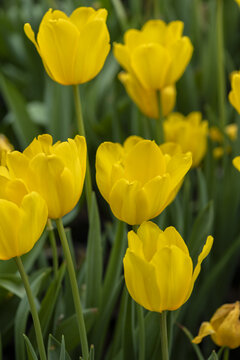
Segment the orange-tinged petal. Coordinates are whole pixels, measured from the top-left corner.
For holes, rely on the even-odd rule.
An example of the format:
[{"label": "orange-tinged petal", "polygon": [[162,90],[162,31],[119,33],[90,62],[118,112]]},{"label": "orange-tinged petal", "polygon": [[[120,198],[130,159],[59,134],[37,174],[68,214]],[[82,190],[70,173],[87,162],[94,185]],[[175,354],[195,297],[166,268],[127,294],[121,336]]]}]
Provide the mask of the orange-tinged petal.
[{"label": "orange-tinged petal", "polygon": [[164,47],[159,44],[145,44],[138,47],[134,50],[131,56],[131,66],[136,76],[143,86],[149,89],[153,89],[158,90],[162,88],[167,85],[171,84],[170,82],[166,82],[167,78],[166,78],[172,62],[171,57],[168,51]]}]

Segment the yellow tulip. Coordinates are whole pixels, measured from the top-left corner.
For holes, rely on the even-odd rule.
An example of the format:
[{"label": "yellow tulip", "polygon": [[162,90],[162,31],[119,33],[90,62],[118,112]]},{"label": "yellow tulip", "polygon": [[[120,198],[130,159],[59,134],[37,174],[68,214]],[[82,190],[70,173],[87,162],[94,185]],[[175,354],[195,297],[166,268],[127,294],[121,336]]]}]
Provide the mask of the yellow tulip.
[{"label": "yellow tulip", "polygon": [[240,0],[235,0],[238,5],[240,6]]},{"label": "yellow tulip", "polygon": [[[159,103],[158,98],[159,94],[156,90],[144,88],[135,76],[131,73],[121,72],[118,77],[125,87],[127,92],[130,97],[139,108],[142,113],[151,118],[159,119]],[[173,109],[175,105],[176,101],[176,89],[175,85],[170,85],[160,90],[160,98],[162,115],[165,116],[169,114]]]},{"label": "yellow tulip", "polygon": [[180,21],[174,21],[167,24],[161,20],[150,20],[143,26],[142,30],[130,29],[124,35],[124,45],[116,43],[114,45],[114,55],[122,67],[130,74],[134,74],[143,87],[147,89],[158,90],[175,83],[182,75],[192,56],[193,47],[189,38],[182,35],[184,23]]},{"label": "yellow tulip", "polygon": [[0,168],[0,260],[7,260],[14,257],[23,255],[31,250],[41,235],[46,224],[48,214],[46,204],[43,198],[36,192],[28,192],[26,184],[24,184],[23,180],[11,178],[8,170],[2,166]]},{"label": "yellow tulip", "polygon": [[12,145],[9,141],[7,137],[3,134],[0,134],[0,163],[1,165],[5,165],[5,161],[6,153],[13,150],[13,146]]},{"label": "yellow tulip", "polygon": [[240,115],[240,71],[236,71],[231,74],[231,90],[229,94],[229,100],[231,104],[237,111]]},{"label": "yellow tulip", "polygon": [[170,114],[163,124],[164,130],[165,140],[169,142],[174,142],[178,143],[181,147],[183,152],[191,151],[192,157],[193,161],[192,166],[194,167],[198,166],[204,156],[206,152],[207,146],[208,125],[207,121],[201,121],[202,114],[198,112],[193,112],[185,117],[179,113],[174,113]]},{"label": "yellow tulip", "polygon": [[136,234],[133,230],[128,233],[128,247],[123,261],[126,286],[132,298],[143,307],[151,311],[161,312],[167,310],[175,310],[182,306],[188,299],[192,292],[194,284],[201,270],[201,264],[204,259],[210,252],[213,242],[213,238],[209,235],[198,260],[195,270],[187,247],[183,239],[174,227],[169,227],[164,231],[160,230],[158,226],[152,222],[144,222],[139,228]]},{"label": "yellow tulip", "polygon": [[212,340],[219,346],[229,347],[231,350],[240,346],[240,322],[239,318],[240,314],[240,305],[239,301],[232,304],[225,304],[218,308],[210,320],[210,322],[203,322],[199,330],[199,334],[191,341],[194,343],[199,344],[205,336],[211,335]]},{"label": "yellow tulip", "polygon": [[27,185],[29,190],[36,191],[45,199],[48,207],[49,218],[57,219],[63,216],[72,210],[77,203],[81,195],[85,176],[86,164],[86,143],[84,137],[77,135],[74,139],[70,139],[66,142],[58,142],[52,145],[52,137],[47,134],[36,137],[32,142],[23,152],[14,151],[7,154],[7,165],[11,174],[15,177],[22,179]]},{"label": "yellow tulip", "polygon": [[103,197],[109,204],[114,215],[119,219],[131,225],[141,224],[142,222],[158,216],[174,198],[185,175],[191,166],[192,161],[190,152],[186,154],[178,153],[173,155],[164,153],[161,149],[154,141],[146,140],[136,136],[131,136],[125,141],[123,146],[118,143],[106,142],[102,143],[97,150],[96,159],[96,179],[98,187]]},{"label": "yellow tulip", "polygon": [[53,80],[63,85],[82,84],[92,79],[99,73],[103,66],[110,49],[109,39],[109,33],[106,24],[107,13],[106,9],[100,9],[96,11],[90,7],[79,7],[69,17],[61,11],[49,9],[44,16],[41,22],[37,36],[37,41],[35,35],[29,23],[24,24],[24,30],[26,35],[33,43],[42,59],[46,71]]}]

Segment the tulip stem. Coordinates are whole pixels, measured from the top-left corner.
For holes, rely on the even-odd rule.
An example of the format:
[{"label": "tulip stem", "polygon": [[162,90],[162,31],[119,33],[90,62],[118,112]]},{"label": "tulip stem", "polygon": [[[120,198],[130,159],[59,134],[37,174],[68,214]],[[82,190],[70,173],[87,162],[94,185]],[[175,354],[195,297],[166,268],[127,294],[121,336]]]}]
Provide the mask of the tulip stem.
[{"label": "tulip stem", "polygon": [[161,342],[162,356],[162,360],[169,360],[168,344],[167,327],[167,323],[166,319],[167,315],[167,311],[162,311],[164,312],[160,313],[160,332]]},{"label": "tulip stem", "polygon": [[139,305],[137,303],[138,326],[139,324],[139,355],[138,359],[141,360],[145,360],[145,334],[144,317],[143,308]]},{"label": "tulip stem", "polygon": [[217,56],[218,78],[218,94],[219,112],[220,122],[222,131],[224,131],[224,129],[226,122],[225,102],[226,96],[226,88],[224,76],[224,49],[223,26],[223,1],[221,0],[217,0]]},{"label": "tulip stem", "polygon": [[229,358],[229,349],[227,346],[224,351],[223,360],[228,360]]},{"label": "tulip stem", "polygon": [[[77,119],[78,131],[80,135],[85,137],[86,140],[86,137],[84,125],[82,110],[81,102],[80,93],[78,85],[73,85],[74,100],[75,104]],[[88,210],[89,215],[90,213],[91,206],[92,186],[91,175],[89,161],[88,155],[87,153],[86,167],[86,171],[85,190],[86,195]]]},{"label": "tulip stem", "polygon": [[34,296],[33,296],[28,278],[28,277],[24,269],[24,267],[20,257],[15,257],[14,259],[16,263],[22,280],[24,285],[32,315],[34,325],[39,352],[40,358],[42,360],[47,360],[45,349],[44,345],[42,332],[38,314],[34,300]]},{"label": "tulip stem", "polygon": [[64,254],[66,260],[71,286],[74,303],[75,307],[80,338],[83,356],[83,360],[88,360],[89,356],[88,343],[86,331],[81,303],[77,281],[72,258],[69,247],[67,239],[61,218],[55,220],[57,227]]},{"label": "tulip stem", "polygon": [[164,119],[162,110],[161,97],[161,91],[157,92],[158,102],[158,106],[159,116],[157,120],[156,137],[157,144],[161,145],[164,141],[164,130],[163,123]]},{"label": "tulip stem", "polygon": [[54,230],[52,224],[51,219],[48,219],[47,225],[48,235],[49,233],[49,238],[52,250],[53,266],[55,278],[57,276],[58,266],[58,255],[57,251],[56,240]]}]

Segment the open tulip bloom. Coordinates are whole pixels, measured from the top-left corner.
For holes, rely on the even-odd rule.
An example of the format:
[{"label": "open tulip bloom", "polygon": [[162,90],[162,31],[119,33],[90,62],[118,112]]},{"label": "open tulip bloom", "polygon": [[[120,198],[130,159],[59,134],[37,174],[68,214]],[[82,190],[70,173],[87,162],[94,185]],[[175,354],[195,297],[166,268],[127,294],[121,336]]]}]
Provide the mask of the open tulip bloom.
[{"label": "open tulip bloom", "polygon": [[190,168],[192,163],[192,158],[191,153],[184,154],[179,152],[172,154],[164,153],[158,145],[154,141],[146,140],[140,137],[132,136],[125,141],[123,146],[118,143],[106,142],[101,144],[97,150],[96,159],[96,179],[98,187],[102,195],[109,204],[114,215],[119,219],[131,225],[136,225],[155,217],[161,213],[174,199],[182,183],[184,176]]},{"label": "open tulip bloom", "polygon": [[195,270],[187,247],[183,239],[174,227],[169,227],[164,231],[160,230],[158,226],[152,222],[144,222],[138,229],[136,234],[133,230],[128,233],[128,247],[123,261],[124,265],[124,274],[127,288],[132,298],[146,309],[160,313],[166,310],[175,310],[182,306],[188,299],[192,292],[194,284],[200,272],[202,262],[210,252],[213,242],[213,238],[209,235],[198,260]]},{"label": "open tulip bloom", "polygon": [[108,30],[106,24],[107,13],[106,9],[95,10],[90,7],[79,7],[68,17],[63,11],[49,9],[42,19],[36,39],[33,31],[29,23],[25,23],[24,30],[27,36],[33,43],[42,59],[46,71],[53,80],[63,85],[75,85],[84,83],[92,79],[99,73],[103,66],[110,49],[110,39]]}]

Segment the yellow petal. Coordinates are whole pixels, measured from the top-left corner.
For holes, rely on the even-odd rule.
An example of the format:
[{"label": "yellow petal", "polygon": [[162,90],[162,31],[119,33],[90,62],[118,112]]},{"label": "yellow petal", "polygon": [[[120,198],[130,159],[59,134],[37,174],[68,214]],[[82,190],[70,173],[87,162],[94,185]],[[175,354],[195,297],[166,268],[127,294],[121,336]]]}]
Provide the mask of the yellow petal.
[{"label": "yellow petal", "polygon": [[131,232],[128,232],[128,248],[138,256],[144,259],[143,248],[143,243],[139,236],[133,231],[129,231]]},{"label": "yellow petal", "polygon": [[126,70],[131,72],[130,57],[129,51],[126,46],[118,43],[113,43],[113,52],[114,56],[122,67]]},{"label": "yellow petal", "polygon": [[78,28],[79,32],[83,29],[83,28],[88,22],[97,18],[101,18],[102,20],[106,21],[107,14],[107,10],[105,9],[101,9],[97,11],[90,7],[79,7],[73,11],[69,18],[74,24]]},{"label": "yellow petal", "polygon": [[119,179],[114,185],[110,193],[109,202],[112,211],[115,216],[119,219],[131,225],[136,225],[140,224],[144,221],[149,219],[149,215],[148,202],[147,197],[145,192],[137,181],[130,182],[125,179]]},{"label": "yellow petal", "polygon": [[[162,232],[156,224],[150,221],[146,221],[141,224],[137,231],[137,235],[141,242],[145,259],[149,262],[152,258],[158,247],[159,237],[162,233]],[[133,251],[136,253],[135,248]]]},{"label": "yellow petal", "polygon": [[215,333],[215,331],[212,326],[209,322],[203,322],[200,327],[198,335],[192,340],[193,343],[198,344],[202,341],[203,338],[209,335],[211,335]]},{"label": "yellow petal", "polygon": [[142,185],[146,183],[155,177],[164,174],[166,169],[165,164],[164,157],[159,148],[153,141],[144,140],[137,143],[131,150],[127,155],[125,165],[125,172],[126,176],[129,181],[133,181],[138,180]]},{"label": "yellow petal", "polygon": [[130,51],[131,51],[141,44],[145,43],[145,39],[143,36],[143,35],[142,31],[134,29],[128,29],[124,34],[124,41],[125,45],[129,52]]},{"label": "yellow petal", "polygon": [[239,171],[240,171],[240,156],[238,156],[233,159],[233,164],[235,168]]},{"label": "yellow petal", "polygon": [[166,170],[168,174],[169,172],[171,179],[171,184],[173,189],[180,183],[187,172],[190,168],[192,164],[192,157],[191,153],[187,153],[185,154],[177,154],[171,158],[167,165],[167,169]]},{"label": "yellow petal", "polygon": [[145,43],[155,43],[164,44],[167,27],[164,21],[160,20],[150,20],[146,22],[142,29],[143,37],[145,41]]},{"label": "yellow petal", "polygon": [[138,303],[147,309],[151,311],[159,311],[159,300],[160,296],[156,280],[156,275],[155,270],[153,266],[142,259],[128,249],[125,256],[123,260],[124,268],[124,273],[126,285],[129,292],[132,298]]},{"label": "yellow petal", "polygon": [[[171,111],[172,112],[176,102],[176,86],[174,85],[169,85],[171,86],[164,87],[160,92],[161,105],[162,109],[162,114],[164,117],[168,115]],[[158,114],[158,110],[157,113],[158,117],[159,116]]]},{"label": "yellow petal", "polygon": [[132,135],[134,136],[130,136],[125,140],[123,145],[124,149],[124,150],[127,154],[132,148],[133,147],[139,142],[145,139],[141,138],[143,137]]},{"label": "yellow petal", "polygon": [[163,233],[164,237],[167,239],[169,247],[173,245],[177,247],[182,250],[185,254],[189,255],[189,252],[187,247],[184,241],[178,231],[172,226],[166,228]]},{"label": "yellow petal", "polygon": [[151,264],[153,264],[156,270],[157,281],[160,294],[160,300],[159,298],[160,307],[160,311],[169,310],[175,310],[181,306],[186,300],[186,296],[188,292],[191,285],[192,275],[192,269],[193,267],[191,258],[178,247],[173,246],[162,248],[156,253],[152,259]]},{"label": "yellow petal", "polygon": [[109,196],[112,186],[111,180],[112,172],[113,165],[121,160],[123,156],[123,149],[121,145],[117,143],[105,142],[98,147],[96,155],[96,180],[98,188],[105,200],[109,202]]},{"label": "yellow petal", "polygon": [[10,174],[11,174],[15,177],[23,179],[23,181],[27,183],[28,184],[29,175],[28,167],[29,161],[27,157],[23,154],[17,151],[14,151],[7,154],[7,164]]},{"label": "yellow petal", "polygon": [[134,72],[138,79],[142,84],[145,88],[159,90],[165,86],[171,84],[166,82],[166,77],[170,67],[171,63],[171,57],[168,51],[164,47],[159,44],[153,44],[151,43],[146,45],[142,45],[136,48],[133,52],[131,58],[131,65]]},{"label": "yellow petal", "polygon": [[167,47],[168,47],[177,40],[181,38],[183,31],[184,23],[181,21],[171,21],[167,26],[165,38],[165,43]]},{"label": "yellow petal", "polygon": [[181,77],[185,70],[192,56],[193,51],[193,47],[189,38],[188,37],[184,37],[175,42],[168,48],[171,58],[172,61],[170,70],[166,80],[168,84],[170,84],[174,83]]},{"label": "yellow petal", "polygon": [[29,23],[25,23],[24,26],[24,31],[26,35],[29,39],[35,46],[37,50],[39,53],[40,55],[40,50],[38,45],[35,39],[35,35],[32,29],[30,24]]},{"label": "yellow petal", "polygon": [[110,45],[109,43],[110,39],[108,30],[105,22],[101,19],[97,19],[86,24],[82,30],[80,34],[80,40],[77,48],[76,55],[73,62],[74,70],[74,75],[75,83],[81,84],[86,82],[92,79],[99,73],[103,66],[107,56],[110,50]]},{"label": "yellow petal", "polygon": [[[119,74],[119,78],[125,87],[127,92],[130,97],[139,108],[143,114],[151,118],[158,118],[159,114],[158,113],[158,109],[157,94],[155,90],[149,89],[144,88],[134,75],[127,73],[123,72]],[[163,100],[164,106],[163,113],[166,114],[166,95]]]},{"label": "yellow petal", "polygon": [[208,236],[205,244],[202,250],[202,251],[198,257],[198,261],[193,273],[193,283],[195,282],[200,272],[201,268],[202,261],[207,257],[212,247],[213,243],[213,238],[212,236]]},{"label": "yellow petal", "polygon": [[231,104],[237,111],[240,115],[240,74],[238,73],[234,73],[236,74],[233,74],[231,83],[232,89],[230,93],[229,94],[229,100]]}]

